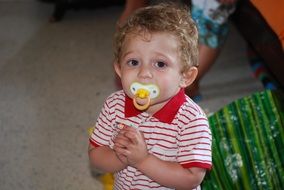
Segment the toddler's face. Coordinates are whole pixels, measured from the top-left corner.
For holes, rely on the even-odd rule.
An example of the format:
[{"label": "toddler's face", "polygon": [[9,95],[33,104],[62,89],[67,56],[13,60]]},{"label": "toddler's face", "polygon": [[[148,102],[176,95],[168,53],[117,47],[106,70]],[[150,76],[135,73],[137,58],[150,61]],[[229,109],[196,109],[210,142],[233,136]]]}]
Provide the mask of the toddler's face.
[{"label": "toddler's face", "polygon": [[181,87],[186,87],[183,81],[183,76],[181,73],[181,66],[180,57],[178,49],[179,45],[176,37],[168,33],[152,33],[145,36],[139,35],[135,35],[129,34],[126,38],[122,48],[123,49],[120,61],[120,63],[115,65],[116,72],[117,72],[121,79],[122,85],[124,90],[129,97],[133,98],[133,94],[131,93],[130,86],[135,82],[143,84],[154,84],[160,89],[159,96],[151,101],[151,105],[162,103],[175,95],[179,91]]}]

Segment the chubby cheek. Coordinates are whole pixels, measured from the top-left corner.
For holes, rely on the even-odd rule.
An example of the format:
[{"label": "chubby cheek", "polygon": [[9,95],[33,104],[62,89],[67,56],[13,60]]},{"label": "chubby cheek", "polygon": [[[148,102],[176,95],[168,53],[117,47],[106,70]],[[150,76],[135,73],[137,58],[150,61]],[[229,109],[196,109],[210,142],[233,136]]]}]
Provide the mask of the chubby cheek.
[{"label": "chubby cheek", "polygon": [[171,97],[175,95],[179,92],[180,88],[180,82],[179,78],[173,78],[172,80],[168,80],[166,79],[159,81],[159,85],[158,83],[160,90],[160,97],[161,99],[165,99],[169,97]]},{"label": "chubby cheek", "polygon": [[172,97],[174,95],[178,92],[180,88],[177,86],[172,86],[168,83],[169,85],[164,85],[167,84],[167,83],[166,83],[161,86],[160,87],[160,96],[158,96],[162,99],[167,99],[168,97]]},{"label": "chubby cheek", "polygon": [[[128,76],[129,77],[122,77],[121,79],[121,83],[124,90],[127,95],[132,98],[133,96],[130,90],[130,87],[133,82],[134,82],[134,78],[133,80],[132,78]],[[126,75],[121,75],[124,76]]]}]

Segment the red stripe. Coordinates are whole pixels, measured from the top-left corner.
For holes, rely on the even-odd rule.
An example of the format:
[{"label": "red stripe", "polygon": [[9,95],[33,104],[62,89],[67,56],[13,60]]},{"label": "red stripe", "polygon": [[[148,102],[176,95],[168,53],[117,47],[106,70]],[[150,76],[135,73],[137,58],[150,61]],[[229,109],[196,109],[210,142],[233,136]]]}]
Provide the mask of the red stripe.
[{"label": "red stripe", "polygon": [[211,146],[211,143],[203,142],[200,142],[196,143],[188,144],[184,145],[180,145],[179,148],[183,148],[188,147],[199,145],[206,145]]},{"label": "red stripe", "polygon": [[[160,142],[155,144],[160,145],[162,141],[163,142],[166,144],[175,145],[176,144],[175,140],[174,142],[167,140],[166,140],[162,138],[148,138],[147,141],[153,141],[158,142],[156,141]],[[164,145],[161,145],[166,148],[171,148]]]},{"label": "red stripe", "polygon": [[182,164],[181,163],[182,167],[186,168],[197,167],[206,169],[211,170],[212,166],[212,164],[199,162],[189,162],[191,163]]},{"label": "red stripe", "polygon": [[[166,140],[162,138],[171,138],[176,139],[176,136],[175,135],[165,134],[167,133],[156,132],[148,133],[150,132],[145,132],[145,134],[151,134],[159,136],[160,138],[158,139]],[[160,137],[161,135],[163,137]]]},{"label": "red stripe", "polygon": [[[94,136],[97,137],[101,142],[101,140],[107,142],[108,142],[108,139],[103,138],[99,136],[95,133],[94,132]],[[92,139],[94,139],[93,137]]]},{"label": "red stripe", "polygon": [[209,152],[207,153],[209,154],[205,154],[205,151],[204,152],[203,150],[204,154],[198,153],[198,155],[195,151],[195,153],[183,154],[178,156],[179,158],[186,157],[195,156],[210,157],[211,159],[211,151],[209,150],[205,150]]},{"label": "red stripe", "polygon": [[89,141],[94,147],[100,147],[102,145],[97,144],[94,140],[90,138]]},{"label": "red stripe", "polygon": [[186,107],[190,110],[193,110],[199,114],[200,114],[200,110],[197,108],[190,105],[189,105]]},{"label": "red stripe", "polygon": [[173,156],[162,154],[164,153],[154,152],[153,151],[154,155],[159,156],[163,156],[165,158],[174,158],[177,156],[175,155],[171,155]]},{"label": "red stripe", "polygon": [[191,141],[201,139],[207,139],[211,141],[211,138],[204,136],[195,138],[188,139],[180,140],[180,142]]},{"label": "red stripe", "polygon": [[201,131],[197,131],[185,133],[181,135],[182,137],[185,136],[190,135],[188,136],[193,136],[195,134],[201,134],[199,135],[203,134],[202,135],[205,133],[209,135],[210,135],[209,131],[207,130],[199,130]]},{"label": "red stripe", "polygon": [[[193,155],[192,153],[186,154],[181,155],[183,156],[187,156],[196,155],[200,155],[207,156],[210,154],[197,154],[196,151]],[[195,148],[191,150],[200,150],[203,151],[201,152],[207,151],[211,153],[211,149],[207,149],[203,148],[204,149]],[[179,151],[182,153],[189,152],[190,150],[181,150],[183,151]]]},{"label": "red stripe", "polygon": [[189,120],[190,120],[190,117],[188,115],[189,113],[192,117],[196,117],[197,114],[195,114],[192,112],[188,110],[184,110],[183,108],[183,113],[180,115],[183,116]]},{"label": "red stripe", "polygon": [[191,122],[200,121],[205,121],[207,124],[208,119],[207,121],[207,118],[197,118],[192,120],[191,121]]},{"label": "red stripe", "polygon": [[184,124],[184,125],[188,125],[188,122],[194,123],[192,122],[198,122],[199,123],[198,121],[203,121],[205,122],[200,122],[205,124],[209,123],[207,122],[207,118],[201,118],[195,119],[189,118],[184,115],[183,117],[187,119],[188,120],[181,119],[183,118],[178,118],[178,121]]},{"label": "red stripe", "polygon": [[99,123],[98,123],[96,128],[95,129],[95,133],[97,130],[100,134],[101,133],[106,136],[111,137],[111,135],[107,134],[106,133],[102,131],[102,129],[107,132],[112,133],[112,131],[111,130],[106,128]]},{"label": "red stripe", "polygon": [[107,116],[108,115],[104,115],[107,114],[105,112],[101,112],[100,117],[99,115],[98,121],[102,121],[103,123],[107,123],[103,121],[105,121],[105,120],[110,123],[110,121]]},{"label": "red stripe", "polygon": [[[194,150],[208,151],[212,152],[211,151],[211,148],[199,148],[195,147]],[[200,154],[195,154],[198,155]]]},{"label": "red stripe", "polygon": [[[164,131],[178,132],[178,130],[172,128],[162,125],[158,122],[156,122],[156,126],[154,126],[155,129],[160,129]],[[149,128],[150,129],[154,128],[151,126],[143,125],[140,125],[142,126],[138,128],[144,129],[142,128],[148,129]]]}]

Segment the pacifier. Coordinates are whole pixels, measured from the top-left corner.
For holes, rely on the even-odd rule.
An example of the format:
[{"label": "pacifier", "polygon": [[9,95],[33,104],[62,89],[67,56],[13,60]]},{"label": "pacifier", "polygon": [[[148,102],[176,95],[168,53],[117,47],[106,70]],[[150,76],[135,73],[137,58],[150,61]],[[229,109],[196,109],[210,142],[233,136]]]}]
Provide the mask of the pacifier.
[{"label": "pacifier", "polygon": [[159,96],[159,89],[156,85],[152,84],[143,84],[136,82],[135,82],[131,84],[130,89],[133,95],[134,95],[133,102],[134,106],[139,110],[145,110],[150,106],[151,100]]}]

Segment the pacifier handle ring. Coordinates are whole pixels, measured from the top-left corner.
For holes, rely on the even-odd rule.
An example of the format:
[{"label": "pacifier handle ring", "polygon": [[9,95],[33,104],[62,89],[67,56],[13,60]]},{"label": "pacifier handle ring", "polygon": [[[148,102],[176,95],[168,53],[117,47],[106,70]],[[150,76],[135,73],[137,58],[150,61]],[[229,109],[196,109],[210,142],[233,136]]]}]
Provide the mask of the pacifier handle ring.
[{"label": "pacifier handle ring", "polygon": [[147,98],[147,100],[146,104],[142,105],[141,105],[136,102],[136,98],[139,96],[135,95],[135,97],[133,99],[133,103],[135,107],[136,108],[141,111],[145,110],[149,107],[151,99],[149,95]]}]

